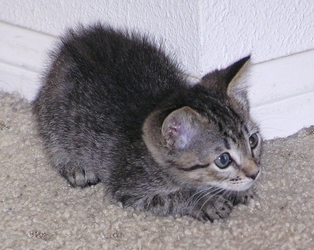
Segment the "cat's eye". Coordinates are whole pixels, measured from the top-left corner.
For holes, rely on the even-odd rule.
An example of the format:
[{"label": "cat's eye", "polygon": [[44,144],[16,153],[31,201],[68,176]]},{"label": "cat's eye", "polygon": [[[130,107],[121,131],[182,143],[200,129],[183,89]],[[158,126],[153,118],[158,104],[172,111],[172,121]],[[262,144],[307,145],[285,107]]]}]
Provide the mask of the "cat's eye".
[{"label": "cat's eye", "polygon": [[249,142],[251,149],[255,149],[259,142],[259,138],[257,134],[257,133],[254,134],[249,137]]},{"label": "cat's eye", "polygon": [[222,154],[214,161],[217,166],[222,169],[223,169],[227,168],[232,161],[232,160],[229,154],[228,153],[224,153]]}]

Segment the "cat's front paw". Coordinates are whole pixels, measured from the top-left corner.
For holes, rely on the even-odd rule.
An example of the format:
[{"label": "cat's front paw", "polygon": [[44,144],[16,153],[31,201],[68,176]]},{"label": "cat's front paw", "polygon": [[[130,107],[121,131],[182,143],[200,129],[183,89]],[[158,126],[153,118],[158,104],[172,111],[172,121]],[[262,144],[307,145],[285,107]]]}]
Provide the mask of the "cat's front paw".
[{"label": "cat's front paw", "polygon": [[91,171],[86,171],[85,169],[75,166],[70,165],[72,166],[67,165],[67,166],[60,169],[59,171],[62,176],[69,182],[72,187],[82,187],[82,188],[93,185],[98,184],[99,180],[95,173]]},{"label": "cat's front paw", "polygon": [[197,209],[192,210],[192,217],[204,222],[208,221],[213,222],[214,220],[227,218],[230,214],[233,208],[233,206],[232,202],[222,197],[221,197],[214,201],[209,201],[204,204]]},{"label": "cat's front paw", "polygon": [[232,203],[234,206],[240,204],[248,204],[251,199],[253,199],[253,198],[255,194],[252,188],[248,190],[244,191],[236,193],[237,194],[232,194],[229,198],[229,199]]}]

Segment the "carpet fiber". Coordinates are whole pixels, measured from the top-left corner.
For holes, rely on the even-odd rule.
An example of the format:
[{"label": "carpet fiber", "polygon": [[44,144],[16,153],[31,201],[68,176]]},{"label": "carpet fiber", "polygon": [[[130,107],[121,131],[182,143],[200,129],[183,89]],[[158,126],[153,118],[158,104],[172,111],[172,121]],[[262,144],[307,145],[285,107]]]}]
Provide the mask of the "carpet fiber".
[{"label": "carpet fiber", "polygon": [[314,127],[302,130],[289,138],[266,141],[262,158],[263,174],[256,186],[257,196],[248,206],[242,205],[236,207],[229,218],[211,223],[203,223],[187,217],[157,217],[151,214],[122,208],[105,199],[101,185],[83,189],[75,189],[70,187],[49,164],[43,151],[41,139],[37,135],[32,119],[29,103],[16,95],[0,92],[0,249],[7,249],[314,249]]}]

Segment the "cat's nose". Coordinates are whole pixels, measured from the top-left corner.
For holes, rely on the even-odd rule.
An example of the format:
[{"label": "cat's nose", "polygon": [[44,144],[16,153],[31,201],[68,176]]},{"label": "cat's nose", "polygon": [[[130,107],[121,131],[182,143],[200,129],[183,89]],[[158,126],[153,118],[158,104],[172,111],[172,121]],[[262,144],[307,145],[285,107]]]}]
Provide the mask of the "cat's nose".
[{"label": "cat's nose", "polygon": [[248,177],[254,180],[257,178],[260,172],[258,169],[255,173],[249,175]]},{"label": "cat's nose", "polygon": [[252,180],[256,180],[258,177],[260,173],[260,169],[257,164],[253,159],[245,159],[243,162],[243,171],[245,174],[247,178],[251,178]]}]

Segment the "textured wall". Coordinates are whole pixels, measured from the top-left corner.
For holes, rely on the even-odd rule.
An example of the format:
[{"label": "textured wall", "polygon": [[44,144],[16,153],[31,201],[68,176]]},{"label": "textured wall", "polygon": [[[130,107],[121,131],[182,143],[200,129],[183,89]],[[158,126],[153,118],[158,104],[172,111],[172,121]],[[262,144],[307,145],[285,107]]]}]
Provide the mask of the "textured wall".
[{"label": "textured wall", "polygon": [[75,26],[80,23],[85,24],[90,24],[99,21],[110,24],[115,27],[127,28],[150,34],[155,37],[158,41],[163,40],[166,48],[170,52],[177,55],[182,66],[189,71],[196,73],[199,71],[199,61],[198,54],[200,46],[199,43],[199,34],[198,29],[199,23],[198,1],[148,0],[91,0],[87,1],[67,0],[56,0],[52,1],[42,0],[11,0],[0,2],[0,21],[3,21],[25,27],[51,35],[58,36],[64,33],[65,29]]},{"label": "textured wall", "polygon": [[261,62],[308,50],[314,49],[314,0],[283,0],[261,1],[257,0],[247,1],[221,0],[193,0],[189,1],[169,0],[91,0],[87,1],[67,0],[56,0],[52,1],[42,0],[12,0],[0,2],[0,20],[32,29],[56,36],[62,34],[66,28],[74,26],[78,23],[91,23],[99,20],[113,25],[117,27],[131,28],[152,34],[156,37],[165,41],[166,49],[172,53],[175,53],[185,69],[198,76],[218,66],[224,65],[247,54],[252,53],[253,62]]},{"label": "textured wall", "polygon": [[251,53],[253,62],[256,63],[278,58],[307,50],[314,49],[314,0],[264,0],[260,1],[256,0],[248,1],[221,0],[217,1],[209,0],[201,0],[201,19],[200,26],[201,30],[202,48],[201,61],[202,69],[206,71],[206,68],[213,68],[219,65],[224,65],[243,56]]}]

